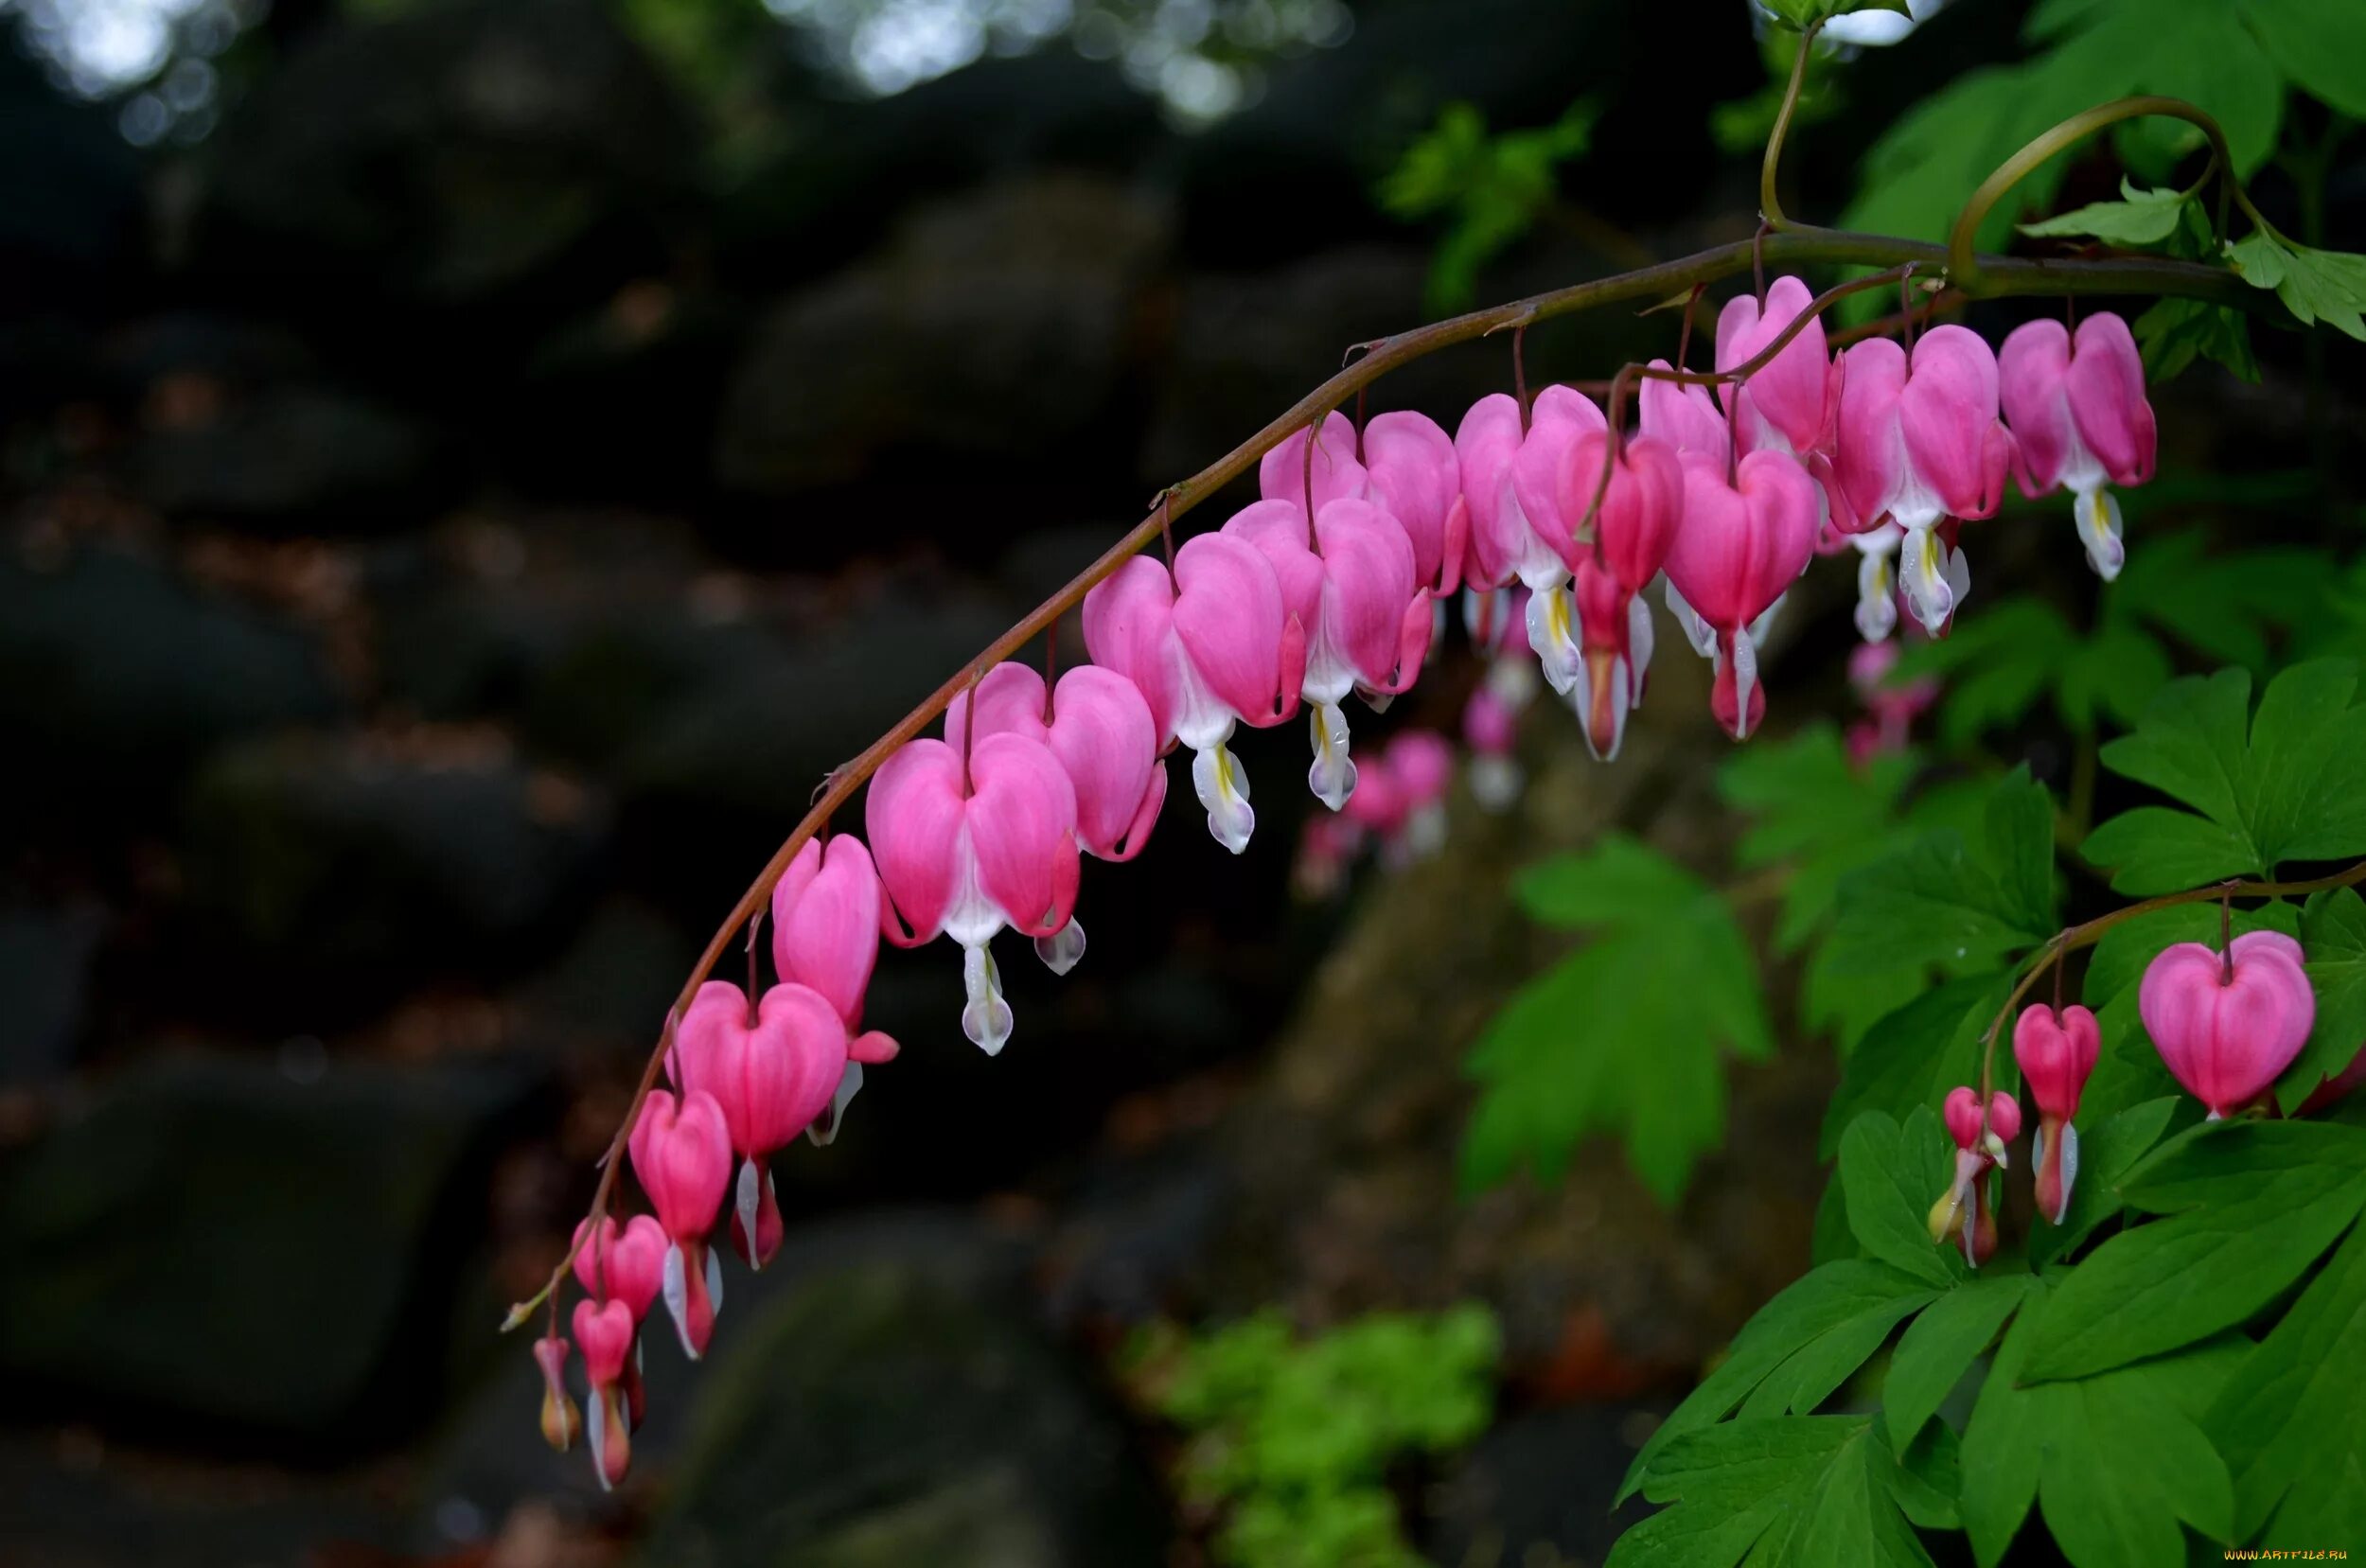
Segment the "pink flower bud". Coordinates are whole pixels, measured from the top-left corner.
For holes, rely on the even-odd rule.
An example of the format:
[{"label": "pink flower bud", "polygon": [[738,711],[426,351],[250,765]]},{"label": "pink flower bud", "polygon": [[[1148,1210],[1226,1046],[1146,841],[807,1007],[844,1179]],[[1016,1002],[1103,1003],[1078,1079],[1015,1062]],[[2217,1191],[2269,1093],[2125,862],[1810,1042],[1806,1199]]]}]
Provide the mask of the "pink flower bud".
[{"label": "pink flower bud", "polygon": [[1991,1093],[1988,1108],[1986,1136],[1984,1140],[1980,1104],[1976,1091],[1965,1085],[1951,1090],[1944,1102],[1944,1120],[1959,1150],[1969,1152],[1986,1152],[1990,1158],[2000,1157],[2001,1146],[2017,1137],[2022,1128],[2022,1114],[2016,1099],[2001,1090]]},{"label": "pink flower bud", "polygon": [[[1827,444],[1838,412],[1840,379],[1828,357],[1822,320],[1812,318],[1781,350],[1742,383],[1725,383],[1718,389],[1745,453],[1771,447],[1801,456]],[[1720,371],[1731,370],[1756,357],[1807,309],[1814,296],[1801,279],[1787,276],[1776,279],[1768,290],[1763,313],[1755,295],[1744,293],[1728,302],[1719,316],[1715,362]]]},{"label": "pink flower bud", "polygon": [[1763,695],[1757,690],[1756,640],[1752,624],[1768,611],[1811,560],[1818,525],[1815,487],[1794,457],[1763,449],[1741,458],[1735,484],[1728,484],[1722,469],[1704,457],[1686,457],[1684,519],[1665,560],[1673,608],[1681,601],[1680,618],[1693,617],[1718,663],[1711,705],[1720,721],[1737,739],[1747,738],[1763,713]]},{"label": "pink flower bud", "polygon": [[1979,1099],[1973,1088],[1959,1085],[1945,1098],[1944,1121],[1958,1150],[1951,1184],[1930,1211],[1929,1224],[1933,1241],[1958,1242],[1968,1262],[1977,1268],[1994,1255],[1998,1242],[1996,1225],[1988,1207],[1986,1176],[1991,1167],[2006,1164],[2005,1145],[2021,1132],[2022,1110],[2012,1096],[1997,1090],[1989,1098],[1985,1136]]},{"label": "pink flower bud", "polygon": [[549,1336],[536,1340],[533,1351],[546,1385],[540,1412],[540,1430],[547,1443],[557,1452],[568,1452],[581,1430],[581,1420],[575,1405],[565,1387],[564,1369],[570,1351],[569,1342],[564,1337]]},{"label": "pink flower bud", "polygon": [[2157,453],[2157,424],[2145,396],[2142,359],[2126,323],[2117,315],[2103,311],[2082,320],[2075,336],[2050,317],[2025,323],[2006,338],[2000,355],[2000,399],[2017,445],[2016,474],[2023,493],[2034,499],[2066,484],[2076,496],[2074,512],[2090,564],[2107,582],[2115,577],[2125,560],[2118,504],[2104,488],[2106,481],[2125,486],[2149,480]]},{"label": "pink flower bud", "polygon": [[2316,1007],[2300,943],[2277,932],[2256,931],[2234,938],[2225,955],[2198,943],[2178,943],[2162,951],[2148,967],[2139,989],[2139,1009],[2144,1024],[2172,1074],[2218,1119],[2262,1095],[2302,1050],[2314,1025]]},{"label": "pink flower bud", "polygon": [[779,978],[812,988],[829,1000],[850,1032],[859,1028],[864,997],[875,962],[881,925],[881,890],[871,854],[859,838],[846,833],[807,840],[775,886],[771,901],[773,959]]},{"label": "pink flower bud", "polygon": [[1047,746],[1005,731],[974,740],[965,766],[962,752],[941,741],[921,739],[903,746],[874,776],[866,804],[867,827],[888,901],[886,936],[899,946],[918,945],[944,932],[962,947],[967,1001],[961,1020],[967,1038],[993,1055],[1006,1043],[1013,1023],[987,944],[1005,925],[1030,937],[1051,938],[1070,923],[1079,879],[1075,790],[1066,771]]},{"label": "pink flower bud", "polygon": [[1461,504],[1459,461],[1451,437],[1428,415],[1404,410],[1375,414],[1364,428],[1363,446],[1368,476],[1366,498],[1384,508],[1402,524],[1414,552],[1417,581],[1435,594],[1451,594],[1457,588],[1467,545],[1468,511]]},{"label": "pink flower bud", "polygon": [[636,1215],[620,1227],[613,1218],[603,1216],[596,1230],[578,1223],[573,1271],[585,1292],[595,1300],[612,1299],[624,1302],[636,1325],[645,1318],[661,1289],[668,1239],[663,1227],[652,1215]]}]

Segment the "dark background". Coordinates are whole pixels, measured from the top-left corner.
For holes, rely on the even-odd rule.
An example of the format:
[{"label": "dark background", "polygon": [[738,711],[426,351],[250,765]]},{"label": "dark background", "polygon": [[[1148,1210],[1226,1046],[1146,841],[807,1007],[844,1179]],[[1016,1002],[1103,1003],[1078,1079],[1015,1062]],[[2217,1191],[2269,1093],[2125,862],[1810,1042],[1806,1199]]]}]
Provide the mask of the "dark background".
[{"label": "dark background", "polygon": [[[0,1558],[34,1564],[1152,1562],[1193,1559],[1160,1478],[1162,1433],[1121,1408],[1104,1353],[1154,1313],[1218,1319],[1278,1301],[1315,1324],[1369,1306],[1489,1298],[1507,1325],[1504,1418],[1467,1465],[1407,1485],[1412,1531],[1440,1562],[1580,1561],[1605,1549],[1607,1498],[1651,1413],[1806,1255],[1820,1051],[1745,1075],[1734,1136],[1679,1214],[1658,1210],[1609,1155],[1555,1190],[1453,1196],[1462,1047],[1539,949],[1500,900],[1508,867],[1618,820],[1681,847],[1722,838],[1701,675],[1664,653],[1654,712],[1617,770],[1587,770],[1569,733],[1532,738],[1532,803],[1508,822],[1457,807],[1448,856],[1327,905],[1292,901],[1298,734],[1249,741],[1261,827],[1238,862],[1210,842],[1181,786],[1141,862],[1086,873],[1086,963],[1056,985],[1011,945],[1017,1036],[992,1063],[962,1041],[951,949],[884,959],[871,1017],[904,1042],[834,1147],[779,1162],[790,1243],[761,1281],[732,1274],[714,1366],[690,1376],[660,1326],[634,1480],[612,1499],[539,1444],[526,1348],[491,1330],[557,1254],[658,1023],[703,941],[826,774],[1134,521],[1155,488],[1218,456],[1336,367],[1344,345],[1419,321],[1431,236],[1381,216],[1372,183],[1450,98],[1506,127],[1545,123],[1587,93],[1606,111],[1566,189],[1662,255],[1749,232],[1757,167],[1713,148],[1707,112],[1766,79],[1740,5],[1459,0],[1281,9],[1321,42],[1209,44],[1249,91],[1210,124],[1155,89],[1162,10],[1141,6],[881,97],[862,91],[829,28],[728,0],[282,3],[186,9],[153,90],[77,89],[34,37],[75,5],[1,12],[0,274]],[[1793,211],[1835,212],[1865,140],[1928,86],[2009,49],[2017,7],[1971,4],[1850,83],[1851,106],[1799,145]],[[1631,352],[1667,353],[1665,323],[1613,315],[1533,332],[1530,376],[1599,376]],[[1374,397],[1441,418],[1510,379],[1503,345],[1483,344],[1399,373]],[[1552,223],[1488,271],[1489,299],[1616,269]],[[1789,665],[1778,701],[1838,711],[1839,608]],[[1472,671],[1453,660],[1386,720],[1453,726]]]}]

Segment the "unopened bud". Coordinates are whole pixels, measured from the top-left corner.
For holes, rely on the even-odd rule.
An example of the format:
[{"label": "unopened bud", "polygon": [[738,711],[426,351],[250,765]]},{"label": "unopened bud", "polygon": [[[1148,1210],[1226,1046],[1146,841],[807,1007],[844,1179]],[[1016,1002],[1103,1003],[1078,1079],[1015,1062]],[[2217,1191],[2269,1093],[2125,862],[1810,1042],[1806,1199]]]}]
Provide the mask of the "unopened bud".
[{"label": "unopened bud", "polygon": [[571,1350],[564,1337],[551,1336],[537,1340],[534,1347],[535,1357],[541,1369],[545,1384],[540,1418],[542,1435],[551,1447],[557,1452],[567,1453],[582,1431],[579,1414],[564,1384],[564,1369]]}]

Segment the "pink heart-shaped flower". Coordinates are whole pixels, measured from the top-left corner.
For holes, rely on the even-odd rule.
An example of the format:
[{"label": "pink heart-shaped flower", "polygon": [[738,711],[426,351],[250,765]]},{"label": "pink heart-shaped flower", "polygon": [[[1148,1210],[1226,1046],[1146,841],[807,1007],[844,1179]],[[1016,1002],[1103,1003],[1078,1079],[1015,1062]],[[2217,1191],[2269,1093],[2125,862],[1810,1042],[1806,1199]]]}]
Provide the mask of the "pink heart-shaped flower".
[{"label": "pink heart-shaped flower", "polygon": [[2218,1119],[2263,1094],[2302,1050],[2315,1023],[2315,1000],[2299,943],[2277,932],[2256,931],[2236,937],[2224,956],[2197,942],[2166,947],[2148,966],[2139,989],[2139,1011],[2146,1030],[2173,1075]]}]

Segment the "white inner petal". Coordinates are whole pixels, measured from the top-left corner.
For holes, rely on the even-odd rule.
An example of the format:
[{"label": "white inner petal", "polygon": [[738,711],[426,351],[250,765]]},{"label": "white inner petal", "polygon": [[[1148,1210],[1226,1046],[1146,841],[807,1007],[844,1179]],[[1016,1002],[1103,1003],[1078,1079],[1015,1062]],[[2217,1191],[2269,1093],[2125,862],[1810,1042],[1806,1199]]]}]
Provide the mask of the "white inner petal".
[{"label": "white inner petal", "polygon": [[1013,1013],[1000,992],[998,971],[989,949],[981,943],[964,948],[963,970],[966,1002],[961,1017],[964,1035],[991,1057],[998,1054],[1009,1039],[1014,1024]]},{"label": "white inner petal", "polygon": [[1357,777],[1355,766],[1350,756],[1350,731],[1346,716],[1335,702],[1323,702],[1308,711],[1313,760],[1308,775],[1310,787],[1315,796],[1334,812],[1341,809],[1353,790]]},{"label": "white inner petal", "polygon": [[1577,637],[1573,599],[1566,586],[1558,585],[1531,590],[1527,608],[1527,626],[1530,646],[1537,656],[1545,680],[1557,695],[1567,696],[1579,682],[1582,672],[1582,653]]},{"label": "white inner petal", "polygon": [[1080,923],[1072,917],[1058,931],[1049,936],[1033,938],[1033,943],[1037,956],[1055,976],[1067,976],[1084,957],[1086,944],[1085,932]]},{"label": "white inner petal", "polygon": [[1195,792],[1207,811],[1210,834],[1228,850],[1237,854],[1245,850],[1254,830],[1255,815],[1248,802],[1249,784],[1238,762],[1220,742],[1196,752],[1192,768]]}]

